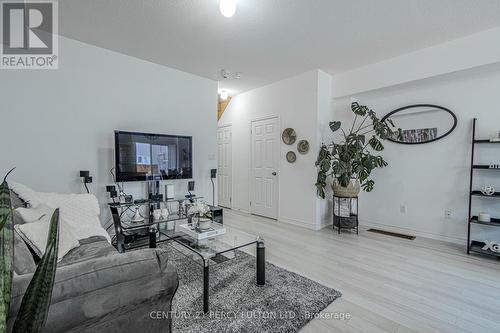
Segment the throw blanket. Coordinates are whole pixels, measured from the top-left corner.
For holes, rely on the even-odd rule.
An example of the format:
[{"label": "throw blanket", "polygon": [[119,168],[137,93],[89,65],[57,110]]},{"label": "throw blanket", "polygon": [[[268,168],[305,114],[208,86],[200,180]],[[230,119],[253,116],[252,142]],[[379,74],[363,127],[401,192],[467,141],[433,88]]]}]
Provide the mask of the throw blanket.
[{"label": "throw blanket", "polygon": [[103,236],[111,243],[110,236],[100,223],[99,216],[100,212],[97,198],[91,194],[66,194],[38,192],[22,184],[14,182],[9,182],[10,189],[18,195],[22,199],[29,204],[29,206],[35,208],[41,204],[44,204],[54,209],[59,208],[61,216],[71,228],[72,233],[80,240],[95,236]]}]

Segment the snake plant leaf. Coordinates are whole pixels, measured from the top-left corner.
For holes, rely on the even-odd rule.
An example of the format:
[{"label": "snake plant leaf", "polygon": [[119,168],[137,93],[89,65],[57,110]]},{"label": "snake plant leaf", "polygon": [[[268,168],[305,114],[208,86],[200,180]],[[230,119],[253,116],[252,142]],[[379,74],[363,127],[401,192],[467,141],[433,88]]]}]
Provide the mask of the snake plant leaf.
[{"label": "snake plant leaf", "polygon": [[0,305],[0,332],[5,332],[6,328],[7,318],[9,314],[13,269],[12,271],[13,257],[13,230],[10,197],[10,193],[7,182],[4,181],[0,186],[0,217],[2,221],[2,228],[0,232],[0,289],[1,294]]},{"label": "snake plant leaf", "polygon": [[56,272],[59,234],[59,209],[56,209],[51,219],[47,243],[44,255],[39,263],[31,281],[23,298],[20,309],[16,318],[12,333],[37,333],[42,331],[45,325],[51,300],[54,281]]},{"label": "snake plant leaf", "polygon": [[1,223],[0,234],[0,291],[1,295],[0,302],[0,332],[6,332],[7,328],[7,320],[9,313],[11,294],[13,271],[13,225],[10,196],[10,192],[7,181],[6,182],[7,176],[15,169],[11,169],[5,177],[0,187],[0,219]]}]

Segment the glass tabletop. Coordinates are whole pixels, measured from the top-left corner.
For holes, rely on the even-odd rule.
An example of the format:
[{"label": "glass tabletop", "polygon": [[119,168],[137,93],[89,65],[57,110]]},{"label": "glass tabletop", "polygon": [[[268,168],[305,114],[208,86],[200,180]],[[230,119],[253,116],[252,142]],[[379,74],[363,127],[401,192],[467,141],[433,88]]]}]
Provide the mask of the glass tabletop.
[{"label": "glass tabletop", "polygon": [[183,201],[198,200],[203,199],[203,197],[201,196],[184,197],[186,196],[183,197],[171,198],[164,200],[157,201],[159,200],[140,199],[133,202],[126,203],[122,202],[116,202],[108,203],[108,206],[121,208],[130,207],[143,206],[153,204],[177,203],[182,203]]},{"label": "glass tabletop", "polygon": [[152,220],[151,223],[148,217],[144,218],[144,220],[137,222],[125,218],[121,220],[121,225],[124,230],[142,229],[154,225],[164,224],[176,221],[182,221],[179,223],[187,223],[188,218],[189,217],[183,214],[175,213],[168,215],[167,219]]},{"label": "glass tabletop", "polygon": [[[160,226],[159,230],[160,234],[160,240],[168,239],[173,240],[179,245],[176,249],[191,257],[195,260],[198,258],[206,262],[210,259],[210,264],[221,262],[235,257],[234,250],[255,244],[259,237],[229,226],[213,222],[210,231],[224,232],[225,233],[200,240],[196,239],[193,233],[194,229],[190,231],[186,229],[187,222],[181,220],[175,222],[175,227],[170,230],[165,226]],[[188,250],[187,252],[178,247],[180,246]]]}]

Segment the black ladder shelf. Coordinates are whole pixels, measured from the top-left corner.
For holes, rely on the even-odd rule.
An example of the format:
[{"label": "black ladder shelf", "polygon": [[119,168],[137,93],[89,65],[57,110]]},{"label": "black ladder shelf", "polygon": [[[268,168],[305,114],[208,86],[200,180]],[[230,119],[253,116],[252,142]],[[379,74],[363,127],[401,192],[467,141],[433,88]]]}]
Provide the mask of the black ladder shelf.
[{"label": "black ladder shelf", "polygon": [[500,259],[500,253],[489,250],[483,250],[485,243],[483,242],[471,239],[471,226],[476,225],[484,225],[494,227],[500,227],[500,218],[492,218],[490,222],[480,222],[477,216],[472,216],[472,211],[473,197],[497,199],[500,198],[500,192],[496,192],[490,196],[485,195],[480,191],[473,189],[474,183],[473,179],[475,170],[483,170],[500,171],[500,168],[492,168],[488,165],[474,164],[474,153],[477,144],[500,144],[500,141],[491,141],[488,139],[476,139],[476,126],[477,118],[473,118],[472,143],[472,148],[470,172],[469,210],[468,221],[467,251],[467,255],[471,252],[493,256],[494,256]]}]

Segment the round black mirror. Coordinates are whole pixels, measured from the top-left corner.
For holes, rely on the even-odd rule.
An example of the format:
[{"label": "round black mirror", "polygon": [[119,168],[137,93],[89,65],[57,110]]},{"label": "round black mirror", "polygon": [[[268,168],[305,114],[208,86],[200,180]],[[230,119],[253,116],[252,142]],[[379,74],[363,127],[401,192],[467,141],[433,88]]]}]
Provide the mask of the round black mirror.
[{"label": "round black mirror", "polygon": [[382,122],[388,121],[401,131],[398,135],[387,139],[393,142],[403,144],[422,144],[432,142],[443,138],[450,134],[457,126],[457,117],[453,112],[446,108],[440,106],[429,104],[417,104],[399,108],[391,112],[382,118]]}]

